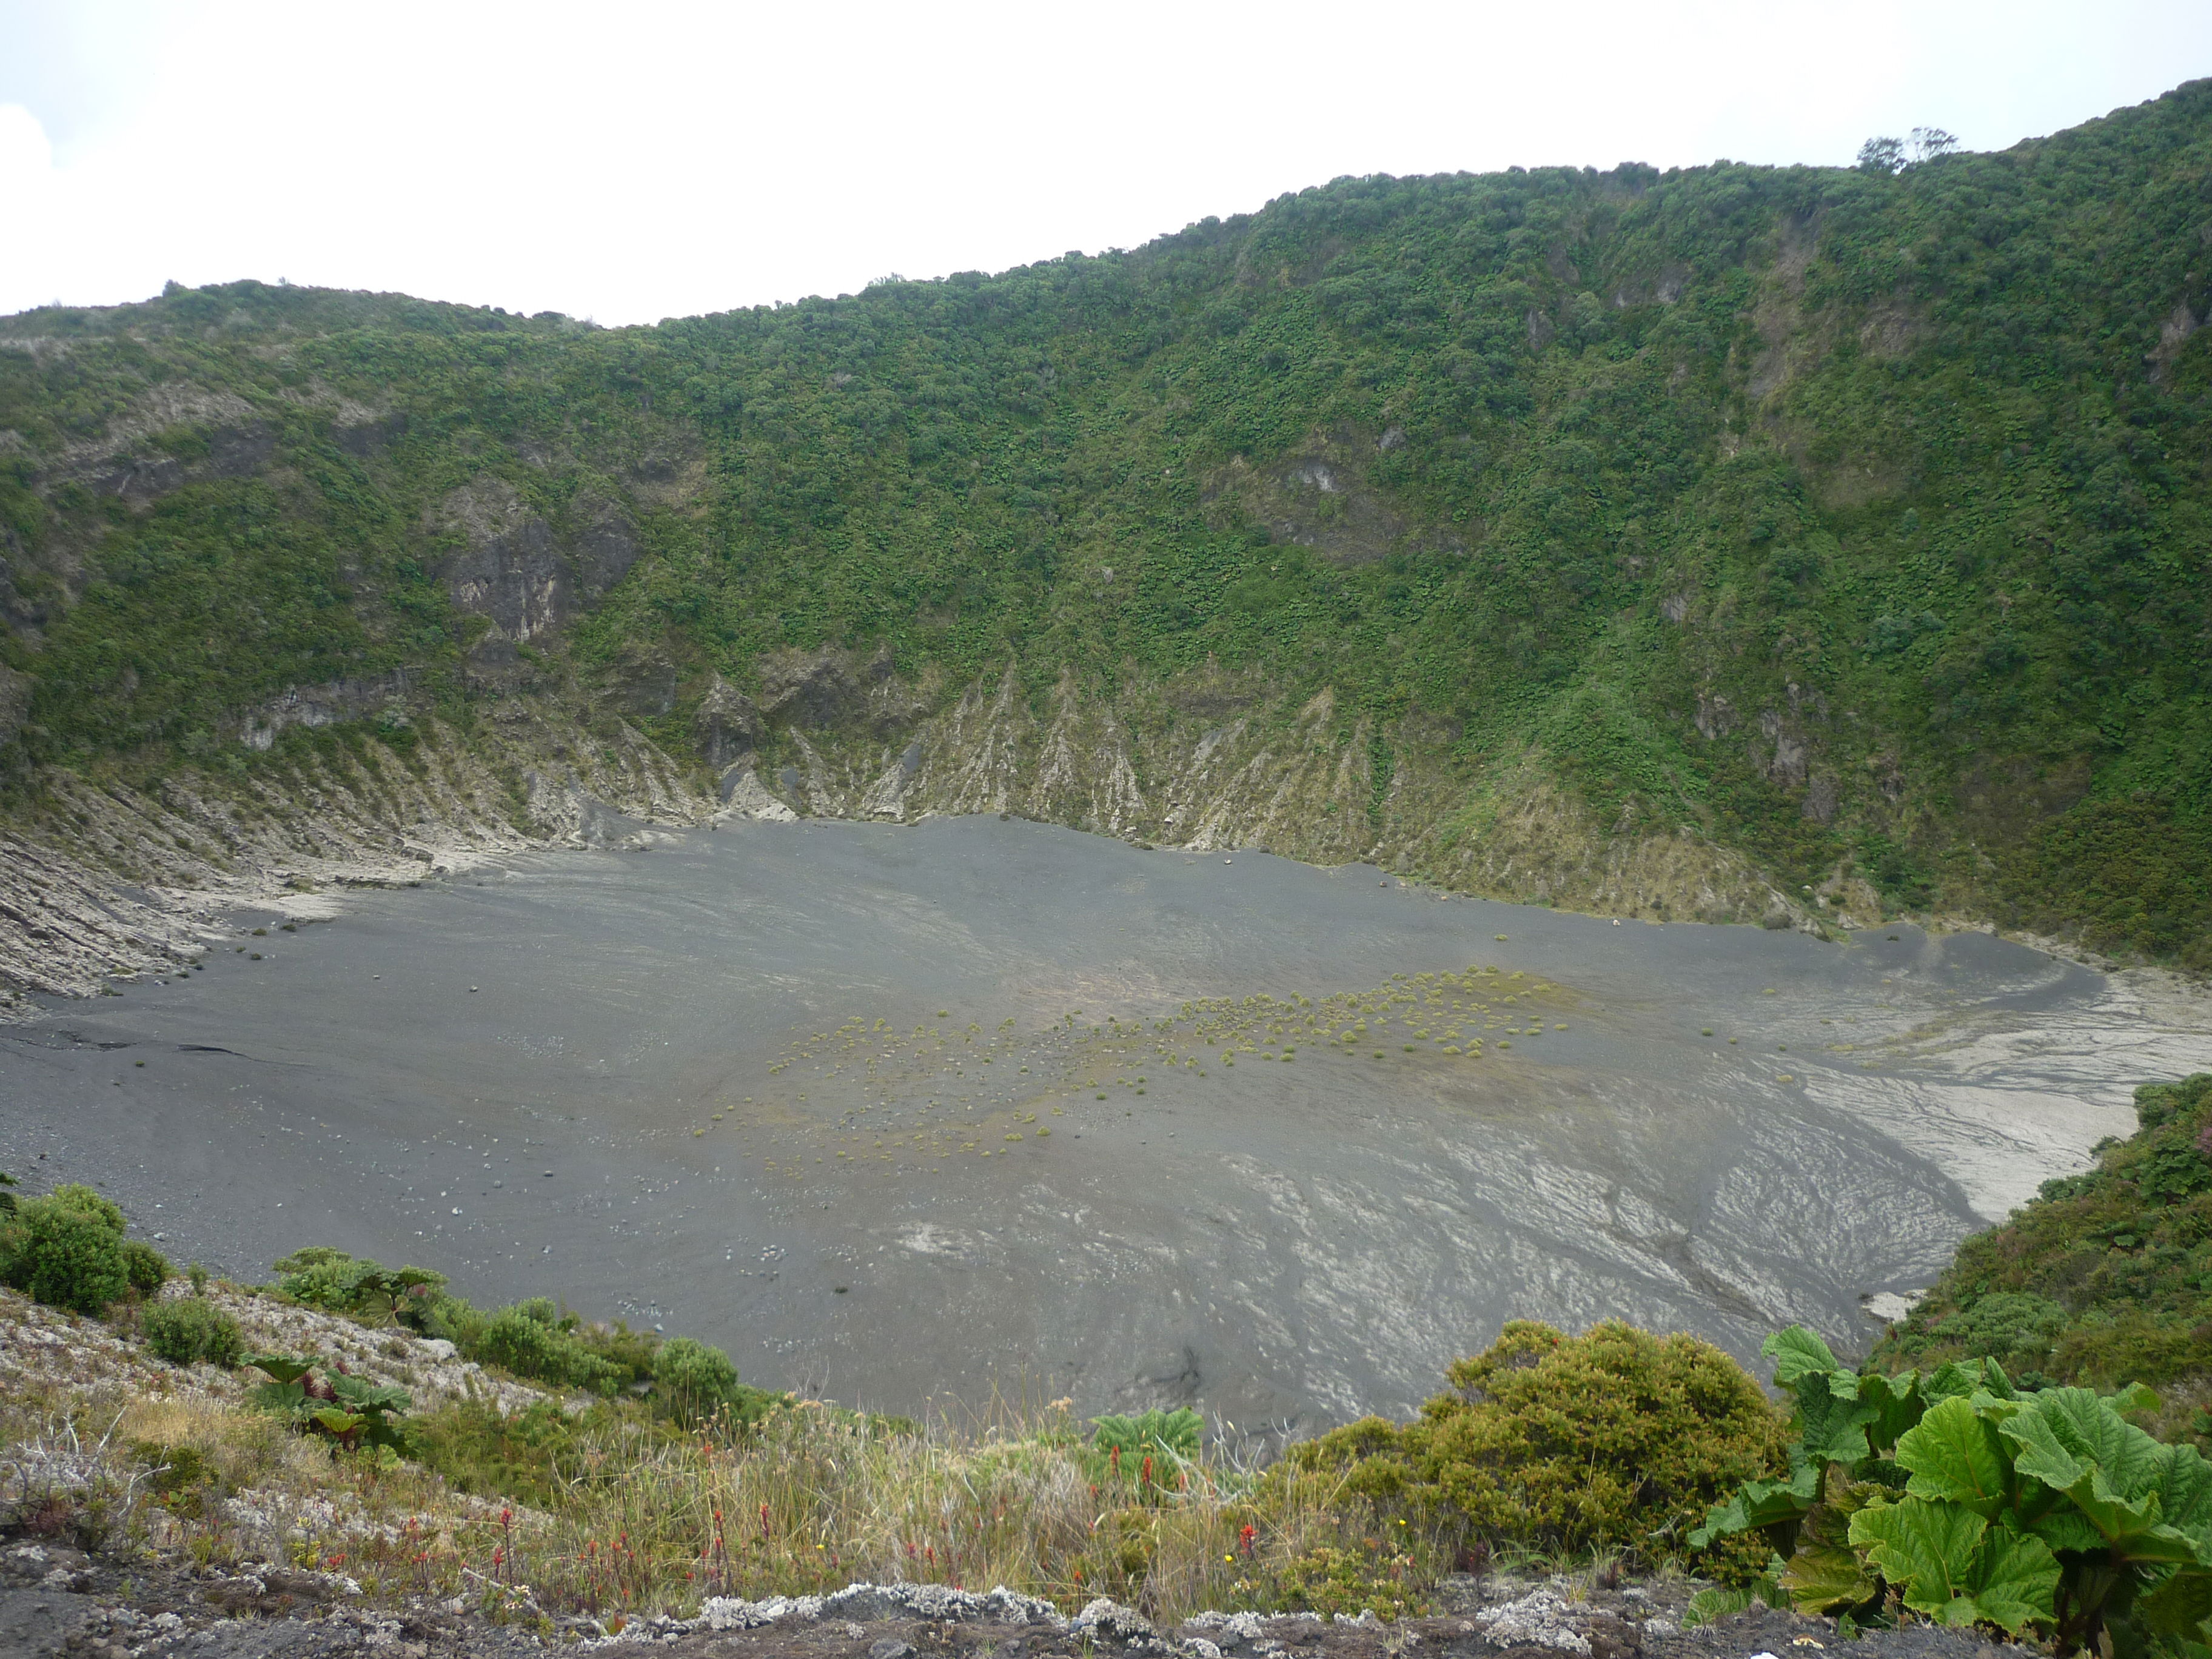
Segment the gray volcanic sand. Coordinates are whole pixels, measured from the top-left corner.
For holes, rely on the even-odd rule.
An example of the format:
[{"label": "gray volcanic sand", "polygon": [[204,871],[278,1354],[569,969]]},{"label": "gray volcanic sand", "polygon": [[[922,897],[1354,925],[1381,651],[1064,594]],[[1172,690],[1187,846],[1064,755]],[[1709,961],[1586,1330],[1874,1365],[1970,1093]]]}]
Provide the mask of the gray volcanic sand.
[{"label": "gray volcanic sand", "polygon": [[[1777,1324],[1803,1319],[1855,1349],[1875,1334],[1865,1298],[1927,1284],[1959,1241],[2132,1125],[2130,1088],[2212,1063],[2204,1022],[2154,1016],[2101,974],[1988,937],[1877,929],[1839,947],[1786,932],[1608,921],[1444,896],[1358,866],[1328,872],[1262,855],[1148,851],[1050,826],[976,818],[894,826],[750,823],[653,841],[648,852],[544,854],[416,890],[362,894],[335,921],[219,945],[206,968],[0,1032],[0,1168],[102,1183],[175,1256],[264,1279],[274,1257],[310,1242],[441,1268],[480,1304],[542,1293],[726,1346],[748,1379],[884,1408],[1071,1395],[1084,1411],[1186,1401],[1256,1433],[1413,1407],[1511,1316],[1579,1327],[1604,1316],[1701,1333],[1747,1358]],[[1230,998],[1260,1054],[1286,1006],[1484,965],[1486,1055],[1446,1055],[1403,1017],[1344,1054],[1291,1025],[1292,1064],[1230,1051],[1226,1024],[1187,1000]]]}]

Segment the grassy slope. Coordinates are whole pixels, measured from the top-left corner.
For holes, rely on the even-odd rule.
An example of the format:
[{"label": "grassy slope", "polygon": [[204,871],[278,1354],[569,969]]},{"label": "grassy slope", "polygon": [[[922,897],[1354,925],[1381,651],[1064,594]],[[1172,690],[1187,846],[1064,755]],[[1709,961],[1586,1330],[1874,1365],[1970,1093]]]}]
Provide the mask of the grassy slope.
[{"label": "grassy slope", "polygon": [[1929,1366],[1963,1356],[1991,1356],[2030,1385],[2081,1384],[2111,1389],[2132,1380],[2149,1382],[2167,1393],[2162,1431],[2206,1436],[2212,1424],[2201,1408],[2212,1402],[2212,1324],[2206,1318],[2207,1289],[2212,1287],[2212,1073],[2137,1090],[2138,1133],[2103,1149],[2096,1168],[2045,1184],[2039,1197],[1998,1228],[1966,1241],[1954,1263],[1908,1319],[1892,1328],[1872,1357],[1880,1369]]},{"label": "grassy slope", "polygon": [[[507,477],[555,526],[675,454],[697,460],[702,482],[676,506],[638,505],[647,556],[569,642],[586,673],[643,651],[743,684],[767,650],[876,641],[955,686],[1012,658],[1040,696],[1066,665],[1108,698],[1218,660],[1291,693],[1333,686],[1343,725],[1378,715],[1377,775],[1399,743],[1446,742],[1468,779],[1528,747],[1620,832],[1698,821],[1795,884],[1853,860],[1896,906],[1954,905],[2212,966],[2212,690],[2206,684],[2209,342],[2177,326],[2205,311],[2212,82],[2013,152],[1946,158],[1899,176],[1747,167],[1343,180],[1122,253],[617,331],[387,298],[234,285],[103,313],[26,313],[0,332],[66,340],[66,350],[0,351],[0,515],[19,623],[0,651],[36,684],[21,757],[88,767],[214,750],[221,712],[295,683],[407,663],[451,672],[472,635],[436,580],[433,502],[479,471]],[[230,391],[274,436],[276,463],[253,476],[191,483],[142,510],[55,480],[64,447],[113,429],[153,386],[179,381]],[[356,453],[332,422],[332,392],[390,414],[394,441]],[[190,461],[212,416],[137,441]],[[1302,493],[1292,463],[1322,455],[1340,488]],[[1283,524],[1351,551],[1337,557],[1284,538]]]}]

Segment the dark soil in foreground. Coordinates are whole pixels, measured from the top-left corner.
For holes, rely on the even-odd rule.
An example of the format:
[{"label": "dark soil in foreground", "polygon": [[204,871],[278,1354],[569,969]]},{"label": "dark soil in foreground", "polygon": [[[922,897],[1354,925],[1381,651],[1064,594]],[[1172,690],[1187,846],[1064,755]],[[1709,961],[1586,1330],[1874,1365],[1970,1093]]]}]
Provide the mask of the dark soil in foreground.
[{"label": "dark soil in foreground", "polygon": [[533,1654],[590,1646],[690,1656],[757,1656],[758,1659],[1073,1659],[1084,1654],[1176,1656],[1177,1659],[1467,1659],[1516,1650],[1593,1659],[1803,1659],[1845,1644],[1856,1659],[1996,1659],[2029,1650],[1930,1626],[1864,1634],[1846,1645],[1832,1622],[1760,1608],[1687,1632],[1679,1628],[1680,1612],[1698,1585],[1680,1579],[1624,1583],[1619,1589],[1588,1589],[1571,1580],[1454,1579],[1444,1587],[1443,1613],[1389,1626],[1297,1615],[1224,1620],[1213,1614],[1175,1629],[1157,1629],[1124,1609],[1090,1613],[1066,1629],[1008,1616],[898,1617],[860,1621],[793,1613],[750,1628],[710,1629],[706,1621],[547,1617],[526,1604],[500,1618],[455,1601],[368,1601],[335,1576],[269,1566],[246,1576],[162,1562],[118,1562],[52,1546],[17,1542],[0,1550],[0,1656],[230,1659],[378,1653],[398,1659]]}]

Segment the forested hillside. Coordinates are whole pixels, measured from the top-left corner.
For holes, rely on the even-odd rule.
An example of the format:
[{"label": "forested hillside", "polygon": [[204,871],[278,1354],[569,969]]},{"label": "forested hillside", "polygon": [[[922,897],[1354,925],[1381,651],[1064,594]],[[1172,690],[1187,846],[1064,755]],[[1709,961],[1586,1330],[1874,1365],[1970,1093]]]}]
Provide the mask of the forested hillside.
[{"label": "forested hillside", "polygon": [[[1573,902],[1596,894],[1495,849],[1564,836],[1751,868],[1810,908],[1949,910],[2212,968],[2212,82],[2000,155],[1948,155],[1895,173],[1743,166],[1341,179],[1133,250],[631,329],[246,282],[109,310],[46,309],[0,320],[0,747],[15,813],[35,815],[58,769],[130,781],[247,776],[350,721],[351,740],[403,748],[427,722],[465,735],[489,705],[566,696],[802,810],[917,810],[899,776],[981,764],[954,740],[985,703],[1030,722],[999,795],[929,795],[939,806],[997,803],[1160,840],[1203,838],[1193,793],[1259,793],[1298,756],[1297,825],[1252,832],[1304,856],[1378,856],[1467,888]],[[1216,744],[1235,740],[1241,773],[1206,773]],[[1747,914],[1660,898],[1648,914]]]}]

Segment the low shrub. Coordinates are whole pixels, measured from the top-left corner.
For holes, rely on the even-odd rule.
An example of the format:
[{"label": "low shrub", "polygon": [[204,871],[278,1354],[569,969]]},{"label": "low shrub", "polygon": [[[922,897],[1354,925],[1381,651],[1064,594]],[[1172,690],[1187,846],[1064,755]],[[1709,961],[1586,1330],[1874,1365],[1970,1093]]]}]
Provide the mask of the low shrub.
[{"label": "low shrub", "polygon": [[80,1183],[67,1183],[55,1188],[49,1197],[52,1202],[99,1220],[119,1237],[127,1230],[127,1220],[120,1207],[89,1187]]},{"label": "low shrub", "polygon": [[239,1324],[228,1312],[198,1297],[155,1302],[147,1307],[142,1317],[140,1330],[148,1346],[159,1357],[179,1365],[207,1362],[228,1369],[236,1366],[243,1353],[243,1343]]},{"label": "low shrub", "polygon": [[578,1322],[570,1333],[574,1341],[617,1370],[625,1385],[651,1382],[654,1377],[656,1358],[663,1339],[651,1331],[632,1331],[623,1321],[617,1321],[611,1325]]},{"label": "low shrub", "polygon": [[172,1514],[197,1520],[205,1514],[210,1496],[220,1494],[219,1480],[198,1449],[190,1445],[167,1446],[146,1440],[131,1443],[131,1454],[148,1468],[146,1488]]},{"label": "low shrub", "polygon": [[175,1269],[161,1252],[143,1241],[125,1238],[122,1243],[121,1250],[130,1291],[142,1297],[154,1296],[168,1279],[175,1276]]},{"label": "low shrub", "polygon": [[689,1425],[720,1416],[725,1421],[742,1425],[755,1424],[784,1398],[742,1384],[734,1364],[724,1352],[684,1337],[663,1342],[653,1359],[654,1378],[660,1401],[677,1419]]},{"label": "low shrub", "polygon": [[77,1202],[66,1187],[48,1196],[21,1201],[0,1235],[0,1278],[43,1304],[95,1316],[129,1293],[131,1280],[124,1252],[119,1210],[112,1224],[102,1210]]},{"label": "low shrub", "polygon": [[1320,1544],[1291,1558],[1274,1571],[1263,1599],[1274,1605],[1332,1616],[1356,1617],[1370,1609],[1388,1623],[1430,1611],[1425,1583],[1413,1554],[1387,1547],[1383,1540],[1368,1538],[1346,1547]]},{"label": "low shrub", "polygon": [[660,1339],[618,1322],[611,1327],[589,1325],[560,1310],[550,1297],[532,1297],[501,1310],[484,1310],[447,1291],[444,1275],[411,1265],[395,1269],[331,1247],[310,1245],[276,1262],[279,1289],[298,1303],[381,1323],[389,1321],[424,1336],[453,1341],[471,1361],[500,1367],[520,1377],[607,1395],[654,1380],[653,1360]]},{"label": "low shrub", "polygon": [[1658,1336],[1611,1321],[1572,1338],[1538,1322],[1510,1321],[1485,1353],[1455,1364],[1447,1373],[1453,1389],[1428,1401],[1419,1419],[1401,1427],[1370,1417],[1291,1449],[1296,1467],[1344,1471],[1348,1489],[1383,1509],[1416,1516],[1422,1524],[1512,1546],[1545,1551],[1619,1549],[1645,1561],[1689,1554],[1701,1572],[1739,1579],[1755,1574],[1768,1559],[1765,1547],[1732,1538],[1693,1552],[1686,1538],[1714,1504],[1739,1484],[1783,1468],[1786,1420],[1733,1358],[1688,1335]]},{"label": "low shrub", "polygon": [[572,1330],[554,1321],[552,1304],[541,1298],[498,1310],[484,1323],[480,1336],[464,1345],[470,1358],[479,1363],[500,1366],[516,1376],[611,1395],[629,1380],[619,1369],[577,1340]]}]

